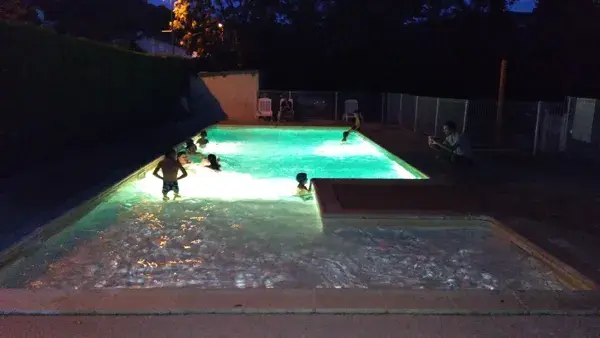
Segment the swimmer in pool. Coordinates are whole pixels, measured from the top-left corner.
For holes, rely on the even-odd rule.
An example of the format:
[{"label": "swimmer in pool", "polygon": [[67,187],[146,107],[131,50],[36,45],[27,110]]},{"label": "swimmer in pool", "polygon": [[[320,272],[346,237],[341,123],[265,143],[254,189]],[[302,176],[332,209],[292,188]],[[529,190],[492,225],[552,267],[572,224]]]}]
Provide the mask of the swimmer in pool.
[{"label": "swimmer in pool", "polygon": [[208,164],[205,164],[205,168],[206,167],[215,171],[221,171],[221,166],[219,163],[219,159],[213,154],[209,154],[207,157]]},{"label": "swimmer in pool", "polygon": [[342,143],[346,142],[348,137],[350,133],[349,131],[344,131],[343,133],[343,137],[341,141]]},{"label": "swimmer in pool", "polygon": [[361,123],[360,112],[361,111],[357,110],[353,113],[354,119],[354,121],[352,126],[348,130],[343,133],[343,137],[341,141],[342,142],[346,142],[350,132],[357,131],[359,131],[361,127]]},{"label": "swimmer in pool", "polygon": [[206,146],[209,142],[209,141],[207,137],[207,132],[204,130],[200,132],[200,137],[197,142],[198,146],[199,146],[202,148]]},{"label": "swimmer in pool", "polygon": [[312,181],[310,181],[308,188],[306,185],[307,181],[308,183],[308,178],[306,173],[298,173],[296,176],[296,180],[298,183],[296,190],[296,195],[297,195],[304,199],[308,199],[313,196],[311,195],[312,189]]},{"label": "swimmer in pool", "polygon": [[182,166],[187,165],[192,163],[192,162],[188,157],[186,152],[182,151],[177,153],[177,160]]},{"label": "swimmer in pool", "polygon": [[[163,181],[162,194],[165,201],[169,200],[167,195],[170,191],[174,191],[174,198],[180,198],[178,180],[185,178],[187,175],[186,171],[178,161],[176,153],[174,149],[171,149],[165,153],[164,159],[159,162],[152,174]],[[162,171],[162,176],[157,172]],[[178,176],[179,171],[181,171],[181,176]]]},{"label": "swimmer in pool", "polygon": [[185,149],[187,154],[196,154],[197,152],[197,147],[194,143],[192,139],[188,139],[186,142],[186,144]]}]

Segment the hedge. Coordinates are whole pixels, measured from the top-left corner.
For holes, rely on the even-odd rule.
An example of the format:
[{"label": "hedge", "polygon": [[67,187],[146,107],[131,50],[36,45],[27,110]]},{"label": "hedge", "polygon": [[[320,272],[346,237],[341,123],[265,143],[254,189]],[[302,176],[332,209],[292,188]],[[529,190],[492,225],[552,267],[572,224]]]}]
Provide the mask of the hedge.
[{"label": "hedge", "polygon": [[36,26],[9,22],[0,22],[0,131],[4,137],[4,147],[18,144],[23,151],[22,142],[33,137],[40,141],[57,145],[122,131],[148,124],[164,123],[182,118],[183,113],[178,104],[180,97],[188,93],[190,68],[189,60],[180,58],[154,57],[83,39],[64,36]]}]

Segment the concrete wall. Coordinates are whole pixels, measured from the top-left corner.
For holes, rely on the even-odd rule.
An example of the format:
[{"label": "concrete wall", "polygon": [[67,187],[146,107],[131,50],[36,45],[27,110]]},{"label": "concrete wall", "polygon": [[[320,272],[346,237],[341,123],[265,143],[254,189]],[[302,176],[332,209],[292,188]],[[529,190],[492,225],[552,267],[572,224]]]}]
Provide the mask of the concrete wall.
[{"label": "concrete wall", "polygon": [[232,72],[208,73],[200,73],[199,78],[210,93],[216,99],[227,116],[227,120],[242,123],[255,121],[255,117],[257,108],[257,101],[259,86],[259,75],[257,71],[236,71]]}]

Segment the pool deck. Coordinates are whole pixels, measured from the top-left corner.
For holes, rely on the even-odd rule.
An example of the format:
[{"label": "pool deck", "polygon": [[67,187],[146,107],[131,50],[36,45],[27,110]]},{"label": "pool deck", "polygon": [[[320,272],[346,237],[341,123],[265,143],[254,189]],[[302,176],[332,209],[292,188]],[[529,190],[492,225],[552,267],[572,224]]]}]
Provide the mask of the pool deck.
[{"label": "pool deck", "polygon": [[318,315],[303,314],[297,315],[201,315],[175,316],[91,316],[35,317],[31,316],[15,317],[0,317],[0,336],[16,338],[109,337],[113,338],[124,337],[162,338],[168,337],[256,338],[293,337],[363,338],[417,337],[447,337],[458,338],[473,337],[492,338],[515,337],[540,338],[555,337],[596,337],[600,329],[600,320],[592,317],[520,316],[485,316],[393,315],[387,316],[375,315],[338,315],[324,314]]},{"label": "pool deck", "polygon": [[[136,336],[148,332],[154,334],[178,331],[191,336],[202,325],[212,332],[230,337],[240,336],[248,330],[256,336],[261,328],[276,335],[338,336],[353,337],[361,330],[360,320],[364,320],[370,337],[391,336],[399,330],[409,336],[510,336],[547,337],[546,332],[570,337],[574,331],[588,337],[599,329],[600,293],[596,291],[575,292],[536,291],[514,292],[467,291],[345,290],[236,290],[210,291],[186,288],[179,289],[71,291],[45,290],[0,290],[0,308],[7,317],[0,317],[0,336],[19,337],[12,330],[35,330],[40,337],[64,336],[67,332],[88,337],[105,336],[98,328],[119,330],[117,336]],[[525,238],[575,269],[597,284],[600,280],[600,221],[599,194],[600,180],[592,178],[597,169],[572,165],[558,161],[532,161],[515,154],[481,153],[475,167],[466,172],[437,163],[426,147],[425,137],[395,128],[366,125],[363,134],[436,180],[407,187],[405,183],[390,181],[352,181],[324,182],[344,214],[383,216],[408,210],[428,213],[485,215],[497,219]],[[5,224],[2,234],[4,244],[17,239],[6,235],[21,227],[20,236],[49,221],[80,201],[84,201],[117,182],[129,173],[150,161],[161,145],[155,144],[146,159],[127,159],[131,152],[143,145],[132,142],[126,145],[92,151],[79,157],[75,163],[66,161],[0,184],[3,194],[0,198]],[[197,132],[192,123],[174,129],[162,140],[173,144]],[[240,323],[236,334],[226,322],[232,315]],[[159,317],[129,317],[131,313],[171,315]],[[33,314],[64,315],[57,317],[21,316]],[[122,158],[121,162],[112,161],[116,153]],[[278,329],[267,329],[267,323]],[[78,314],[75,319],[68,314]],[[40,211],[34,215],[32,209]]]}]

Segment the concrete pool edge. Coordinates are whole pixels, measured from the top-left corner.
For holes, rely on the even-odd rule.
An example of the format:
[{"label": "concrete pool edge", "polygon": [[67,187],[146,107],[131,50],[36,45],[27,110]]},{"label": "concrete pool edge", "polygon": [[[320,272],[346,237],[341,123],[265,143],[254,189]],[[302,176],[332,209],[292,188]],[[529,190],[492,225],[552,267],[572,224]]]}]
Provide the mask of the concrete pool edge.
[{"label": "concrete pool edge", "polygon": [[0,289],[0,315],[137,315],[228,314],[395,314],[440,315],[568,315],[593,316],[600,315],[600,291],[571,292],[539,291],[505,291],[499,292],[483,290],[453,291],[435,291],[380,289],[231,289],[210,290],[191,288],[163,288],[159,289],[103,289],[88,291],[41,289],[36,290],[16,289]]},{"label": "concrete pool edge", "polygon": [[[322,179],[314,181],[314,186],[318,209],[321,217],[324,231],[330,231],[340,227],[338,222],[343,219],[345,226],[360,227],[374,226],[365,223],[372,221],[391,219],[403,221],[403,226],[432,227],[441,227],[440,222],[444,223],[449,226],[454,222],[459,222],[462,227],[467,220],[472,225],[476,223],[480,226],[482,222],[487,224],[495,233],[508,242],[512,243],[550,269],[561,283],[570,290],[587,291],[600,290],[600,288],[594,281],[532,242],[491,216],[441,210],[411,210],[399,208],[395,210],[375,211],[371,210],[349,209],[343,207],[333,188],[335,183],[367,183],[371,185],[390,185],[390,180],[362,180]],[[440,186],[449,187],[449,183],[431,180],[392,180],[393,184],[415,187],[424,186]]]},{"label": "concrete pool edge", "polygon": [[[0,253],[0,281],[4,271],[13,264],[19,262],[23,256],[36,250],[47,240],[75,223],[95,208],[104,200],[110,196],[123,185],[137,178],[154,166],[163,158],[160,156],[140,168],[113,185],[105,189],[94,197],[84,201],[77,206],[72,208],[62,215],[45,224],[42,225],[30,234]],[[175,146],[176,147],[180,146],[183,142]]]}]

